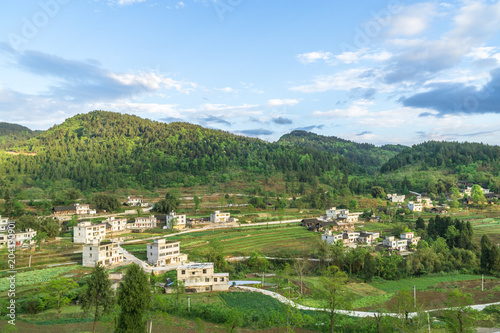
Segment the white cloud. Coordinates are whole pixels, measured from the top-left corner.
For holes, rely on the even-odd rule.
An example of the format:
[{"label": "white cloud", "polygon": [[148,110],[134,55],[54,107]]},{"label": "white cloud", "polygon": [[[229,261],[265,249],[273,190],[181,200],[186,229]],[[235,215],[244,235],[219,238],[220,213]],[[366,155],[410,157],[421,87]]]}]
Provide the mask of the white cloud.
[{"label": "white cloud", "polygon": [[346,109],[337,109],[326,111],[317,111],[313,112],[313,115],[318,117],[337,118],[356,118],[363,117],[369,114],[368,106],[373,104],[373,102],[362,100],[355,102],[350,106]]},{"label": "white cloud", "polygon": [[300,54],[296,56],[298,60],[299,61],[304,64],[307,64],[315,62],[319,60],[323,60],[327,61],[327,60],[331,59],[333,53],[320,51],[316,51],[314,52]]},{"label": "white cloud", "polygon": [[361,67],[343,71],[332,75],[321,76],[314,78],[312,84],[291,87],[290,90],[306,93],[312,93],[323,92],[333,90],[349,91],[358,88],[370,88],[377,87],[377,91],[381,91],[385,92],[392,91],[393,88],[388,85],[380,83],[382,73],[377,69],[365,68]]},{"label": "white cloud", "polygon": [[415,36],[424,32],[429,26],[430,21],[437,15],[435,3],[421,3],[413,5],[406,6],[402,13],[393,17],[388,32],[390,36]]},{"label": "white cloud", "polygon": [[270,99],[269,101],[268,99],[267,105],[272,107],[287,106],[292,106],[298,104],[300,101],[297,99]]},{"label": "white cloud", "polygon": [[343,63],[349,64],[358,62],[362,60],[384,61],[389,59],[393,56],[390,52],[384,51],[374,52],[370,52],[368,48],[363,48],[356,51],[347,51],[333,57],[337,60]]},{"label": "white cloud", "polygon": [[114,0],[110,0],[111,3],[120,5],[121,6],[134,4],[135,3],[139,3],[147,1],[148,0],[117,0],[119,1]]}]

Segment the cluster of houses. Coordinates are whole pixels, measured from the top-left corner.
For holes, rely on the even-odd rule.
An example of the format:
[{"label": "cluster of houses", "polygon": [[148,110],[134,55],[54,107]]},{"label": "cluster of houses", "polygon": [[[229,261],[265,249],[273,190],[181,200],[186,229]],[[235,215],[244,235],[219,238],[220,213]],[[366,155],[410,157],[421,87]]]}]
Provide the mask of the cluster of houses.
[{"label": "cluster of houses", "polygon": [[10,241],[15,247],[27,247],[31,246],[35,243],[34,238],[38,232],[32,229],[27,229],[13,233],[9,233],[9,228],[14,228],[15,222],[9,220],[9,218],[1,217],[0,215],[0,249],[8,246]]},{"label": "cluster of houses", "polygon": [[[229,273],[215,273],[213,263],[186,263],[187,259],[187,255],[180,252],[180,241],[168,241],[164,239],[157,239],[152,243],[146,244],[147,256],[147,260],[150,265],[157,267],[172,266],[176,266],[177,276],[177,280],[182,282],[187,292],[200,292],[221,291],[228,290],[229,286]],[[86,267],[93,267],[97,264],[108,266],[121,263],[124,259],[123,253],[120,252],[120,248],[118,243],[104,240],[92,239],[90,244],[83,244],[82,265]],[[172,286],[165,283],[165,292],[168,293],[174,292]]]},{"label": "cluster of houses", "polygon": [[[333,233],[330,229],[321,236],[322,240],[330,244],[338,244],[340,242],[345,246],[355,247],[359,244],[375,245],[375,244],[379,243],[380,234],[377,232],[370,232],[360,231],[362,232],[347,231],[340,233]],[[382,240],[382,244],[386,249],[390,250],[407,251],[410,245],[414,245],[416,246],[421,238],[415,235],[414,232],[407,232],[400,234],[400,239],[393,236],[387,236]]]},{"label": "cluster of houses", "polygon": [[354,223],[359,222],[359,216],[363,213],[353,213],[346,209],[338,209],[335,207],[326,210],[326,215],[321,216],[317,218],[308,218],[302,220],[302,226],[306,227],[311,231],[321,231],[327,228],[331,230],[337,231],[344,230],[354,230]]}]

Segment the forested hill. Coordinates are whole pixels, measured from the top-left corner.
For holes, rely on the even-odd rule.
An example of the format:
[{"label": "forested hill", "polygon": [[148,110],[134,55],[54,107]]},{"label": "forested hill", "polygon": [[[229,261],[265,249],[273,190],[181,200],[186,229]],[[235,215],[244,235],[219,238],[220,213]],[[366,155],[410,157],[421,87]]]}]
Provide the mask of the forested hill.
[{"label": "forested hill", "polygon": [[134,116],[102,111],[94,111],[70,118],[13,149],[27,153],[36,153],[36,155],[2,155],[0,171],[8,181],[48,188],[59,182],[71,181],[72,185],[85,191],[133,187],[151,188],[176,185],[190,186],[212,182],[228,182],[238,171],[265,176],[281,174],[299,181],[310,181],[328,172],[330,178],[346,179],[346,174],[360,171],[343,158],[305,147],[290,147],[185,123],[163,123],[144,119]]},{"label": "forested hill", "polygon": [[459,173],[467,173],[467,169],[473,168],[475,172],[478,169],[497,175],[500,171],[500,147],[487,145],[479,143],[471,143],[445,142],[429,141],[405,149],[391,159],[381,167],[381,171],[385,173],[397,170],[408,166],[417,167],[421,170],[426,170],[430,168],[447,169]]},{"label": "forested hill", "polygon": [[282,145],[321,150],[345,157],[354,164],[359,165],[367,171],[371,173],[379,171],[381,166],[391,158],[407,147],[400,145],[389,145],[378,147],[374,145],[366,143],[358,143],[346,140],[333,136],[324,136],[304,131],[296,130],[284,135],[279,139],[278,143]]},{"label": "forested hill", "polygon": [[16,144],[18,144],[22,141],[30,138],[37,134],[37,133],[28,128],[21,125],[3,122],[0,122],[0,149],[5,149]]}]

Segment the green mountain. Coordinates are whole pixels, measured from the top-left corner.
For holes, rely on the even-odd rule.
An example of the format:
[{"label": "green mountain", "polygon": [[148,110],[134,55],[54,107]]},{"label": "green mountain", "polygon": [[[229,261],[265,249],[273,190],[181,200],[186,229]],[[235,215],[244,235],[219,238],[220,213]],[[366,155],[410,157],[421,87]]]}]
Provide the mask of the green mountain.
[{"label": "green mountain", "polygon": [[30,138],[36,135],[38,133],[26,127],[21,125],[8,123],[4,122],[0,122],[0,149],[7,149],[12,146],[21,143],[21,142]]},{"label": "green mountain", "polygon": [[135,116],[102,111],[95,111],[75,116],[27,141],[12,148],[32,155],[0,155],[0,174],[5,175],[7,181],[21,185],[34,185],[47,189],[58,183],[68,183],[84,191],[124,188],[150,188],[169,186],[190,186],[215,182],[227,182],[236,177],[240,180],[253,175],[266,176],[280,175],[299,182],[311,181],[327,173],[340,179],[345,175],[354,172],[356,168],[344,158],[306,147],[292,147],[237,135],[186,123],[164,123],[148,120]]},{"label": "green mountain", "polygon": [[378,171],[382,165],[407,147],[400,145],[389,145],[378,147],[374,145],[366,143],[358,143],[346,140],[333,136],[324,136],[304,131],[296,130],[284,135],[279,139],[278,143],[285,146],[291,146],[324,151],[343,156],[353,164],[362,167],[363,170],[370,173],[374,173]]}]

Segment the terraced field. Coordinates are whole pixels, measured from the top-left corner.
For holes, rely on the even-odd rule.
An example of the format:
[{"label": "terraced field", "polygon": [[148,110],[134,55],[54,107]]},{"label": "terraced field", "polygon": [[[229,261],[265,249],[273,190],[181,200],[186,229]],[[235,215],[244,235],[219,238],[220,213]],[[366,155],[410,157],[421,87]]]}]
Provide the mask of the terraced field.
[{"label": "terraced field", "polygon": [[[167,238],[170,240],[177,240],[181,241],[181,251],[184,253],[189,253],[194,250],[203,251],[207,250],[209,242],[216,239],[220,240],[223,245],[225,254],[234,256],[249,255],[256,250],[270,256],[287,253],[292,255],[307,252],[315,245],[319,238],[318,234],[311,232],[300,226],[269,226],[269,230],[265,227],[241,228],[226,230],[207,231],[185,234]],[[145,243],[129,245],[123,245],[124,248],[141,258],[146,256],[146,250]]]}]

